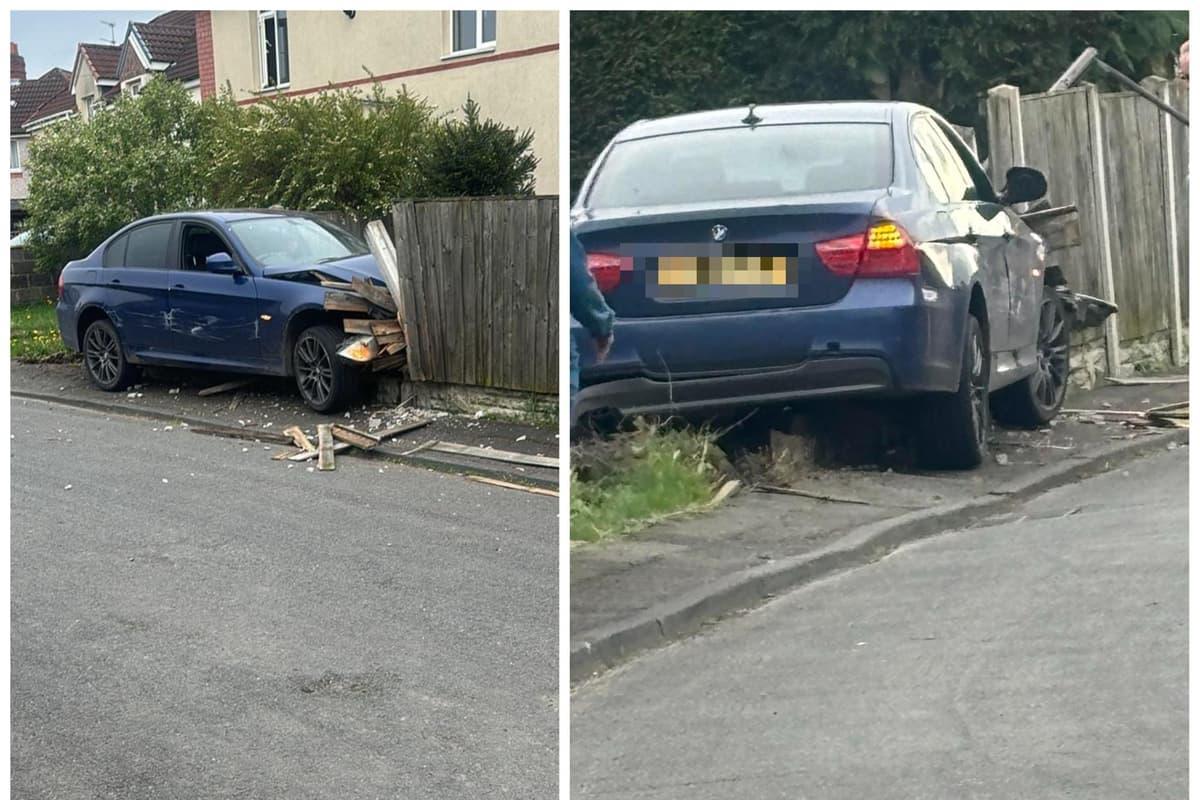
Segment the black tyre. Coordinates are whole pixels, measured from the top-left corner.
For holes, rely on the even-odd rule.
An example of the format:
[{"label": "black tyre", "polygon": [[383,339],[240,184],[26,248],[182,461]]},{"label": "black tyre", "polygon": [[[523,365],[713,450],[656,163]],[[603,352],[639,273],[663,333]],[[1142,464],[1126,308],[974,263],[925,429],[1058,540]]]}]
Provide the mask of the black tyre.
[{"label": "black tyre", "polygon": [[118,333],[110,321],[106,319],[100,319],[91,323],[84,332],[82,343],[83,364],[85,372],[92,384],[105,391],[118,391],[126,388],[136,382],[139,374],[139,368],[129,363],[125,355]]},{"label": "black tyre", "polygon": [[919,417],[920,423],[919,455],[923,466],[933,469],[970,469],[979,465],[986,454],[990,423],[988,384],[990,377],[990,361],[986,339],[981,324],[975,316],[969,316],[967,326],[959,387],[954,393],[936,393],[923,398]]},{"label": "black tyre", "polygon": [[338,357],[337,351],[345,338],[344,332],[332,325],[320,324],[308,328],[297,337],[292,354],[294,375],[301,395],[308,406],[318,412],[325,413],[343,410],[359,396],[362,375],[360,369]]},{"label": "black tyre", "polygon": [[1070,366],[1069,354],[1070,331],[1062,301],[1051,287],[1044,290],[1040,308],[1037,347],[1037,369],[1029,376],[995,393],[992,397],[992,411],[997,421],[1015,427],[1036,428],[1046,424],[1060,411],[1066,396]]}]

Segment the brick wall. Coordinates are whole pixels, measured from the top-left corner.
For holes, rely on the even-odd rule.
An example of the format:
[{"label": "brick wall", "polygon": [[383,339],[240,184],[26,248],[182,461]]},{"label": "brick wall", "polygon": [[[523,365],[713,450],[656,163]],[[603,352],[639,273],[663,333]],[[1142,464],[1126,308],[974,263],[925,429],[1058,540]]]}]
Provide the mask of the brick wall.
[{"label": "brick wall", "polygon": [[216,94],[215,72],[213,54],[212,20],[210,11],[195,11],[195,34],[200,80],[200,95],[202,100],[212,96]]},{"label": "brick wall", "polygon": [[11,305],[29,304],[57,297],[56,277],[35,271],[34,262],[27,254],[24,248],[10,248],[12,262],[10,296]]}]

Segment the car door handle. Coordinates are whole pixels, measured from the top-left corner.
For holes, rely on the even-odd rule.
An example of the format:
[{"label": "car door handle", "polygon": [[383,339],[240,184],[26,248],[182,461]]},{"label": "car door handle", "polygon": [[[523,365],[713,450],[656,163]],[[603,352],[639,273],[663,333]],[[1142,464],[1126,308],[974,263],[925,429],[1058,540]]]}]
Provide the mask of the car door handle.
[{"label": "car door handle", "polygon": [[121,282],[119,278],[113,278],[108,282],[111,284],[120,284]]},{"label": "car door handle", "polygon": [[185,285],[181,283],[177,283],[173,285],[173,288],[177,288],[181,289],[185,288]]}]

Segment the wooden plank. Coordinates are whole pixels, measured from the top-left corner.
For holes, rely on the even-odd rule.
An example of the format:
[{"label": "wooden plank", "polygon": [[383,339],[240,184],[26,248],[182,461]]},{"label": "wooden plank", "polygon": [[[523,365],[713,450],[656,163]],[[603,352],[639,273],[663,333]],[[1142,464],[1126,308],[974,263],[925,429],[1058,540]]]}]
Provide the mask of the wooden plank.
[{"label": "wooden plank", "polygon": [[[315,449],[311,451],[302,452],[289,456],[288,460],[295,462],[304,462],[318,457],[319,451]],[[350,449],[354,446],[345,442],[339,442],[334,444],[332,449],[334,454],[339,454]]]},{"label": "wooden plank", "polygon": [[276,433],[253,428],[246,428],[213,424],[211,425],[193,425],[187,429],[197,434],[225,437],[284,445],[292,444],[291,437]]},{"label": "wooden plank", "polygon": [[485,484],[514,490],[518,490],[538,495],[553,497],[559,497],[558,491],[543,488],[530,486],[488,477],[476,475],[466,475],[468,479]]},{"label": "wooden plank", "polygon": [[322,471],[329,471],[336,469],[333,446],[332,425],[328,424],[320,424],[317,426],[318,434],[318,469]]},{"label": "wooden plank", "polygon": [[319,282],[323,288],[346,292],[355,292],[354,287],[352,283],[348,283],[338,280],[323,279]]},{"label": "wooden plank", "polygon": [[197,392],[198,397],[206,397],[242,388],[250,385],[255,381],[252,379],[237,379],[208,387]]},{"label": "wooden plank", "polygon": [[316,450],[315,446],[302,429],[298,426],[292,426],[282,431],[283,435],[290,436],[297,448],[304,451]]},{"label": "wooden plank", "polygon": [[356,295],[343,292],[327,291],[323,306],[325,310],[358,313],[369,313],[371,306],[367,301]]},{"label": "wooden plank", "polygon": [[428,425],[431,420],[423,419],[406,423],[379,431],[373,435],[381,442],[385,441],[393,437],[419,429]]},{"label": "wooden plank", "polygon": [[352,280],[352,290],[371,303],[393,314],[397,313],[397,305],[388,288],[377,286],[364,278],[355,276]]},{"label": "wooden plank", "polygon": [[440,442],[431,448],[436,451],[453,454],[464,455],[510,463],[558,469],[560,461],[556,458],[465,445],[447,442]]},{"label": "wooden plank", "polygon": [[403,352],[391,355],[385,355],[375,359],[371,364],[371,371],[377,372],[395,368],[406,364],[406,354]]},{"label": "wooden plank", "polygon": [[397,343],[404,343],[405,339],[404,338],[403,333],[397,332],[398,333],[380,334],[375,335],[375,338],[378,344],[382,346]]},{"label": "wooden plank", "polygon": [[376,336],[382,336],[399,334],[403,336],[403,326],[398,320],[371,320],[369,324],[369,332]]},{"label": "wooden plank", "polygon": [[343,331],[349,334],[362,334],[369,335],[373,333],[372,324],[372,320],[366,319],[360,319],[348,318],[343,320]]},{"label": "wooden plank", "polygon": [[422,335],[424,317],[418,304],[413,275],[414,264],[419,263],[422,257],[417,239],[415,217],[415,203],[411,200],[393,205],[393,224],[395,235],[394,247],[401,300],[399,304],[399,317],[404,327],[405,337],[410,346],[408,369],[410,377],[417,381],[426,379],[423,369],[425,344]]},{"label": "wooden plank", "polygon": [[386,227],[381,220],[375,220],[368,223],[364,232],[367,244],[378,265],[384,281],[393,300],[393,308],[398,309],[403,307],[397,268],[397,255],[395,247],[387,232]]},{"label": "wooden plank", "polygon": [[351,427],[338,424],[331,425],[331,434],[334,439],[349,443],[363,450],[369,450],[374,448],[380,443],[380,439],[375,436],[355,429]]},{"label": "wooden plank", "polygon": [[401,341],[397,341],[384,345],[381,352],[384,356],[389,356],[404,352],[407,346],[405,342]]}]

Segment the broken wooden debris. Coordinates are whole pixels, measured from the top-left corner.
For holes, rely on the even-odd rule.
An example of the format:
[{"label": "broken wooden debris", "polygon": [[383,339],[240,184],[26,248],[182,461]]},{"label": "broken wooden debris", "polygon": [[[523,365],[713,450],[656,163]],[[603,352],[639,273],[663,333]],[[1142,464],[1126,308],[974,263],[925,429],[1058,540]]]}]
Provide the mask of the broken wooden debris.
[{"label": "broken wooden debris", "polygon": [[359,318],[347,318],[343,320],[343,329],[346,334],[359,334],[372,335],[371,320]]},{"label": "broken wooden debris", "polygon": [[211,386],[201,390],[197,394],[201,397],[206,397],[245,387],[252,383],[254,379],[238,379]]},{"label": "broken wooden debris", "polygon": [[417,446],[402,452],[399,454],[401,457],[410,456],[429,449],[438,444],[438,440],[429,440]]},{"label": "broken wooden debris", "polygon": [[355,276],[352,280],[352,287],[353,291],[374,305],[384,309],[394,315],[397,310],[397,306],[388,289],[384,287],[377,286],[364,278]]},{"label": "broken wooden debris", "polygon": [[430,423],[430,419],[421,419],[390,427],[371,434],[381,442],[391,438],[426,426]]},{"label": "broken wooden debris", "polygon": [[374,448],[379,445],[380,439],[373,435],[359,431],[351,427],[338,424],[331,425],[331,433],[334,439],[349,443],[363,450],[369,450]]},{"label": "broken wooden debris", "polygon": [[[294,462],[304,462],[318,457],[319,453],[318,448],[311,451],[302,451],[294,453],[288,456],[287,460]],[[340,454],[347,450],[353,449],[353,445],[345,442],[338,442],[333,445],[332,451],[336,454]]]},{"label": "broken wooden debris", "polygon": [[322,471],[335,470],[334,452],[333,447],[332,425],[328,424],[319,424],[317,429],[318,431],[318,469]]},{"label": "broken wooden debris", "polygon": [[461,455],[465,455],[517,464],[528,465],[555,469],[559,469],[559,460],[555,458],[458,444],[446,442],[436,442],[430,449],[440,452]]},{"label": "broken wooden debris", "polygon": [[1125,378],[1109,376],[1105,376],[1105,380],[1118,385],[1128,385],[1132,386],[1141,385],[1182,384],[1188,383],[1189,378],[1186,376],[1150,376]]},{"label": "broken wooden debris", "polygon": [[265,442],[283,445],[292,444],[292,439],[288,436],[255,428],[244,428],[231,426],[213,425],[193,425],[188,428],[192,433]]},{"label": "broken wooden debris", "polygon": [[316,447],[301,428],[298,426],[292,426],[282,431],[283,435],[290,436],[297,448],[303,451],[315,451]]},{"label": "broken wooden debris", "polygon": [[327,291],[325,297],[323,306],[325,310],[358,313],[369,313],[372,305],[365,299],[355,294],[337,291]]},{"label": "broken wooden debris", "polygon": [[522,491],[534,494],[552,497],[558,497],[559,493],[554,490],[520,484],[484,476],[470,474],[465,476],[470,480],[498,487]]},{"label": "broken wooden debris", "polygon": [[407,357],[403,352],[399,352],[392,355],[387,355],[377,358],[371,363],[372,371],[376,372],[396,367],[405,363]]}]

